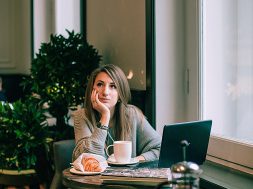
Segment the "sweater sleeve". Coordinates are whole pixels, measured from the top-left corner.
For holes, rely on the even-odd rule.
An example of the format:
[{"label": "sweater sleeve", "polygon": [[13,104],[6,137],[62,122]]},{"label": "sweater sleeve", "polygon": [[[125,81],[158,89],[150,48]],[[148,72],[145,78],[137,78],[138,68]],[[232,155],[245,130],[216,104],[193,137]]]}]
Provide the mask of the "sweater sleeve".
[{"label": "sweater sleeve", "polygon": [[137,125],[137,155],[141,155],[148,161],[157,160],[159,157],[160,150],[161,144],[161,137],[153,128],[145,118],[143,121],[143,125]]},{"label": "sweater sleeve", "polygon": [[82,153],[91,153],[103,156],[105,156],[104,152],[105,142],[107,135],[107,131],[102,129],[97,128],[92,126],[85,116],[84,111],[83,109],[77,111],[73,114],[74,126],[75,139],[76,145],[73,152],[72,159],[74,160],[79,157]]}]

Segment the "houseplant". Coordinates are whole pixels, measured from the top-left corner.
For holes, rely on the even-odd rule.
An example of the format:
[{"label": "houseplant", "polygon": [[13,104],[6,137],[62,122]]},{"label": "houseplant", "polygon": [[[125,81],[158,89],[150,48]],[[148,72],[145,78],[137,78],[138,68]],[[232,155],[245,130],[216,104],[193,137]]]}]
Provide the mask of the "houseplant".
[{"label": "houseplant", "polygon": [[35,93],[39,95],[42,101],[48,104],[50,114],[57,119],[56,128],[53,133],[54,140],[59,140],[73,137],[73,133],[69,129],[67,119],[68,119],[67,115],[70,107],[76,106],[82,104],[84,100],[84,95],[89,75],[94,69],[98,67],[101,57],[93,46],[88,43],[82,34],[67,31],[69,37],[65,37],[61,35],[51,35],[49,43],[42,43],[38,53],[36,55],[32,62],[30,79],[28,79],[24,82],[26,88],[29,87],[33,93]]},{"label": "houseplant", "polygon": [[51,140],[48,136],[48,130],[47,123],[45,120],[44,109],[42,109],[40,105],[35,98],[30,98],[23,101],[19,100],[11,104],[9,103],[0,103],[0,145],[1,143],[0,154],[1,157],[0,162],[0,168],[2,169],[17,170],[36,169],[38,165],[38,160],[41,154],[47,150],[48,145]]}]

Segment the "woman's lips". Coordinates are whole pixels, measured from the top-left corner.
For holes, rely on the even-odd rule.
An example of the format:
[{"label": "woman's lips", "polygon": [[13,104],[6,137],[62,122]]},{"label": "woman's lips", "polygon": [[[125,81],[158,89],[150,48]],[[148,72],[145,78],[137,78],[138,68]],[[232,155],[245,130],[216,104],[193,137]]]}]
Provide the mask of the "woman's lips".
[{"label": "woman's lips", "polygon": [[106,103],[110,101],[109,99],[99,99],[102,103]]}]

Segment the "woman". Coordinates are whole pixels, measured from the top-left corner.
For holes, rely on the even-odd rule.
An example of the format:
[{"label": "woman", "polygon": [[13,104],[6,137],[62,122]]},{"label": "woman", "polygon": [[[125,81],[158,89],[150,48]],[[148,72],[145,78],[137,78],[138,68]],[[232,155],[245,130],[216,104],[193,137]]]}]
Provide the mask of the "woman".
[{"label": "woman", "polygon": [[136,157],[140,161],[144,160],[149,161],[158,159],[161,141],[161,137],[151,126],[145,118],[141,111],[135,106],[128,104],[131,97],[129,85],[126,76],[120,68],[111,64],[107,64],[97,69],[92,73],[87,86],[85,98],[85,108],[78,110],[74,113],[74,127],[76,146],[73,152],[73,160],[74,160],[83,153],[91,153],[101,155],[106,157],[105,148],[116,140],[128,140],[132,141],[132,157]]}]

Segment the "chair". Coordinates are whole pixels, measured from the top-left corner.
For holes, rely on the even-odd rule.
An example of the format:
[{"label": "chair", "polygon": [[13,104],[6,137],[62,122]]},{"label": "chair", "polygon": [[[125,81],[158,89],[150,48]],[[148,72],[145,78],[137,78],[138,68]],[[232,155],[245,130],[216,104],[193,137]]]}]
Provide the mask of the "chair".
[{"label": "chair", "polygon": [[50,189],[59,189],[64,188],[62,184],[62,171],[67,168],[70,167],[70,163],[72,162],[72,153],[75,146],[75,142],[74,139],[70,139],[72,140],[65,140],[54,142],[53,146],[54,156],[55,173],[51,184],[50,187]]}]

